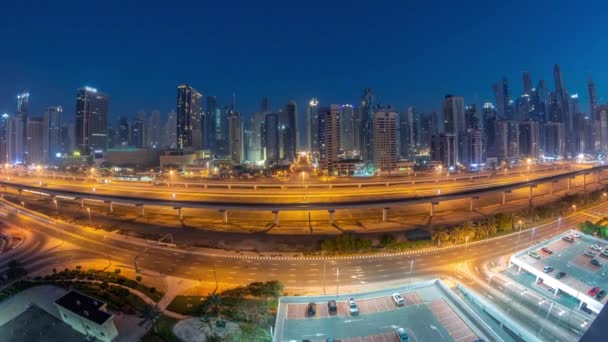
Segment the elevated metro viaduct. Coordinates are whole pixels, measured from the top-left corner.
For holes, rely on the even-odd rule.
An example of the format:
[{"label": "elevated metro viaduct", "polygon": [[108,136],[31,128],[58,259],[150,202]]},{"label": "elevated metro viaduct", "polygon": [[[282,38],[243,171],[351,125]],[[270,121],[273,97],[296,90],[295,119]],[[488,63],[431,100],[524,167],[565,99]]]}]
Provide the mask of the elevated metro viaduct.
[{"label": "elevated metro viaduct", "polygon": [[[329,223],[333,224],[333,217],[335,212],[340,209],[373,208],[382,208],[382,220],[387,221],[390,208],[419,204],[429,204],[429,217],[434,215],[435,206],[442,202],[466,199],[470,200],[469,210],[474,210],[474,200],[485,194],[502,193],[502,206],[507,203],[507,194],[515,190],[527,188],[530,207],[533,203],[534,189],[540,185],[551,184],[551,195],[553,191],[553,184],[563,180],[567,180],[567,189],[570,190],[572,180],[578,176],[583,176],[583,189],[592,181],[600,183],[608,165],[599,165],[587,169],[564,172],[560,174],[537,178],[532,180],[522,181],[480,188],[460,190],[444,194],[428,195],[411,195],[398,198],[376,198],[346,201],[327,201],[284,203],[276,203],[252,202],[244,203],[236,201],[196,200],[149,198],[124,195],[111,195],[92,192],[54,189],[4,180],[0,180],[0,187],[15,189],[20,193],[24,191],[52,198],[55,202],[57,198],[79,201],[83,209],[85,201],[95,201],[107,203],[111,212],[114,204],[129,205],[139,207],[143,216],[145,206],[173,207],[182,219],[182,208],[207,209],[218,210],[222,215],[224,224],[228,222],[228,211],[268,211],[274,213],[274,224],[279,225],[279,211],[327,211],[329,215]],[[596,176],[592,180],[590,176]]]}]

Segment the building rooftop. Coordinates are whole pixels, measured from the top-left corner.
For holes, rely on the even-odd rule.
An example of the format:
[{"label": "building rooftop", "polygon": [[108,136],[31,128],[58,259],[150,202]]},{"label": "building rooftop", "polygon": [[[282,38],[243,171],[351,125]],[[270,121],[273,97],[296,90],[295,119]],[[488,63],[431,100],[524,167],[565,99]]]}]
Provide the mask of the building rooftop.
[{"label": "building rooftop", "polygon": [[67,324],[58,319],[37,306],[33,305],[18,316],[0,327],[0,340],[7,342],[18,342],[25,341],[36,342],[40,341],[51,342],[80,341],[86,341],[86,336],[73,329]]},{"label": "building rooftop", "polygon": [[107,321],[112,315],[109,313],[100,309],[105,303],[101,301],[83,294],[74,290],[72,290],[60,298],[54,303],[74,313],[100,325]]}]

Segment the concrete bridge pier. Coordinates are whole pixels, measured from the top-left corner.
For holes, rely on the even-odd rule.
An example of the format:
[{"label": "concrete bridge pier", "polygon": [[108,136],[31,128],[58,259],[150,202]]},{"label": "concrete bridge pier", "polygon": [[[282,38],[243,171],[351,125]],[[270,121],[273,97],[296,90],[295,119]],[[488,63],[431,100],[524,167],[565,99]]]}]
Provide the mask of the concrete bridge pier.
[{"label": "concrete bridge pier", "polygon": [[439,202],[431,202],[430,205],[430,211],[429,216],[432,217],[434,216],[434,210],[435,212],[434,206],[439,204]]},{"label": "concrete bridge pier", "polygon": [[[222,221],[224,224],[228,224],[228,210],[224,209],[221,209],[220,212],[222,215]],[[180,210],[180,214],[181,216],[181,212]],[[276,222],[276,219],[275,220]]]},{"label": "concrete bridge pier", "polygon": [[470,202],[469,211],[471,211],[471,213],[474,209],[474,200],[479,199],[479,196],[474,196],[470,198]]},{"label": "concrete bridge pier", "polygon": [[279,215],[278,217],[279,211],[277,210],[272,210],[272,212],[274,216],[274,223],[277,227],[279,224]]},{"label": "concrete bridge pier", "polygon": [[388,220],[388,210],[391,208],[386,207],[382,209],[382,221],[385,222]]},{"label": "concrete bridge pier", "polygon": [[333,225],[334,223],[334,215],[335,211],[334,209],[330,209],[328,210],[329,216],[329,224]]},{"label": "concrete bridge pier", "polygon": [[140,216],[142,216],[143,217],[145,213],[144,208],[144,204],[140,203],[135,205],[138,207],[140,207],[141,211],[140,212]]},{"label": "concrete bridge pier", "polygon": [[180,207],[174,207],[174,210],[175,208],[178,212],[178,216],[180,221],[183,221],[182,208]]},{"label": "concrete bridge pier", "polygon": [[109,209],[110,213],[113,213],[113,202],[108,200],[109,201],[104,201],[104,203],[108,203],[109,205]]}]

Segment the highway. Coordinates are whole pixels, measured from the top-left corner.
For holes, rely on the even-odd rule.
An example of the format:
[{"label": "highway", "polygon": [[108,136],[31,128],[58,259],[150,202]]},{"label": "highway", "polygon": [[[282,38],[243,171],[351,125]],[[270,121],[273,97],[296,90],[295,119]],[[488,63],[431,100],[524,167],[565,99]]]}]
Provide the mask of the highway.
[{"label": "highway", "polygon": [[83,198],[124,203],[180,207],[187,208],[201,208],[251,210],[300,210],[341,209],[395,206],[422,203],[439,202],[528,187],[550,182],[555,182],[577,176],[590,178],[586,182],[592,181],[590,176],[582,175],[604,169],[603,165],[593,169],[585,169],[572,171],[556,170],[514,174],[489,178],[457,180],[452,182],[404,184],[387,187],[341,188],[337,187],[330,189],[294,189],[290,190],[262,189],[255,190],[235,188],[231,190],[221,189],[207,189],[175,188],[145,184],[109,184],[82,182],[60,179],[28,177],[12,175],[0,180],[0,185],[8,187],[19,187],[25,190],[46,193],[67,198]]}]

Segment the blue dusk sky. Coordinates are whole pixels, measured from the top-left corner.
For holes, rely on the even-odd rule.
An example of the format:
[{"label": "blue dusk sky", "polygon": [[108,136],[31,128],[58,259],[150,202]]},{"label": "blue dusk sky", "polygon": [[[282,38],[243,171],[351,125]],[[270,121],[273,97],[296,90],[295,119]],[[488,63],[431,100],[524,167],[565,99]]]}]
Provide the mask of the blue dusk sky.
[{"label": "blue dusk sky", "polygon": [[421,111],[438,110],[445,93],[463,95],[467,104],[494,100],[491,84],[505,75],[509,80],[514,98],[522,92],[522,71],[529,70],[535,85],[542,77],[553,90],[552,66],[560,63],[568,92],[580,94],[581,108],[588,112],[587,81],[591,76],[595,81],[600,100],[605,101],[608,81],[608,2],[604,1],[369,1],[289,1],[42,1],[19,0],[0,3],[0,112],[15,112],[17,93],[24,89],[30,91],[32,113],[37,116],[49,105],[64,105],[65,121],[73,120],[76,88],[89,85],[111,95],[111,117],[132,116],[138,111],[160,110],[164,114],[175,107],[177,84],[188,83],[206,95],[216,95],[221,104],[228,104],[236,92],[237,110],[247,114],[256,111],[263,96],[269,96],[273,110],[292,99],[297,101],[302,116],[309,98],[316,97],[323,103],[357,103],[364,87],[372,87],[380,104],[391,104],[399,109],[414,105]]}]

